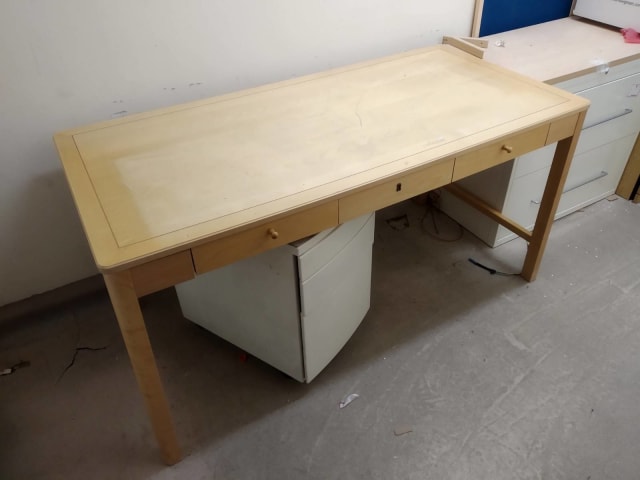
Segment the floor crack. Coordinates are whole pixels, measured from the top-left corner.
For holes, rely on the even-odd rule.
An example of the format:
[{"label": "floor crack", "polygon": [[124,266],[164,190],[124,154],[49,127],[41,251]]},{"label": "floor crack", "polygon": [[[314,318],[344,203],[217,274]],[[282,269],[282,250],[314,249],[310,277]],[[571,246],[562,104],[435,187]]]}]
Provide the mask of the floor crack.
[{"label": "floor crack", "polygon": [[106,349],[109,345],[101,347],[88,347],[84,346],[80,347],[76,347],[72,358],[69,364],[65,368],[57,379],[56,384],[60,381],[67,371],[74,365],[79,352],[84,351],[98,351]]}]

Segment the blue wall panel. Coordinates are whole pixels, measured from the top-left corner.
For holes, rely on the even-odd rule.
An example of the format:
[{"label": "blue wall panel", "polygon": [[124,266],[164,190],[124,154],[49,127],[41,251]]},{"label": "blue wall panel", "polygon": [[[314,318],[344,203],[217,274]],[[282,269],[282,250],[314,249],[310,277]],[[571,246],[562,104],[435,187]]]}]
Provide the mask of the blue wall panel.
[{"label": "blue wall panel", "polygon": [[493,34],[557,19],[567,17],[570,12],[572,0],[539,0],[535,1],[527,0],[484,0],[484,4],[481,22],[480,36]]}]

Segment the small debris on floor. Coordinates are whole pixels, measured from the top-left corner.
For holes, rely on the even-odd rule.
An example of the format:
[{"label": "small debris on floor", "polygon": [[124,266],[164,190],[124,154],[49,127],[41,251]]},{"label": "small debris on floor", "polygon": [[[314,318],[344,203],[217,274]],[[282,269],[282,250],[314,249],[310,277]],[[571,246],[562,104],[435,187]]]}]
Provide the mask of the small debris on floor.
[{"label": "small debris on floor", "polygon": [[21,368],[29,367],[31,362],[27,361],[20,361],[12,366],[7,368],[2,369],[0,372],[0,376],[3,376],[12,374],[17,370]]},{"label": "small debris on floor", "polygon": [[341,409],[346,407],[350,404],[356,399],[360,397],[359,396],[358,394],[353,393],[344,397],[339,403],[339,408]]},{"label": "small debris on floor", "polygon": [[407,214],[403,214],[403,215],[392,218],[386,220],[386,223],[393,229],[399,231],[403,230],[409,227],[410,223]]},{"label": "small debris on floor", "polygon": [[401,426],[396,426],[394,429],[394,435],[396,436],[400,436],[409,433],[413,431],[411,426],[407,425],[399,425]]},{"label": "small debris on floor", "polygon": [[612,202],[617,200],[621,197],[619,197],[616,195],[611,195],[605,198],[610,202]]}]

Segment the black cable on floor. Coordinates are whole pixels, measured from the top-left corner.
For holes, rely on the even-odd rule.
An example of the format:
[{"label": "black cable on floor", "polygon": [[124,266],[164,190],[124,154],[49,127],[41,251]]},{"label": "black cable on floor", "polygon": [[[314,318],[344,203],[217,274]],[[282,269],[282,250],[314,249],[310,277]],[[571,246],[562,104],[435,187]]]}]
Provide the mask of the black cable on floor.
[{"label": "black cable on floor", "polygon": [[485,270],[491,274],[491,275],[510,276],[516,276],[521,274],[519,273],[510,273],[502,272],[492,268],[486,266],[478,262],[471,258],[468,258],[468,261],[474,265]]}]

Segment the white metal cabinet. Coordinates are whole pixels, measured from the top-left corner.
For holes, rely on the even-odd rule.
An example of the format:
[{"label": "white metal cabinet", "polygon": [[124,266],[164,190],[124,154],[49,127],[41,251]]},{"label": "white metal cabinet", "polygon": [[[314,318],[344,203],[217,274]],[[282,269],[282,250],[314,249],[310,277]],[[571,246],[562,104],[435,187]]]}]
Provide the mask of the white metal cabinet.
[{"label": "white metal cabinet", "polygon": [[[555,85],[589,99],[592,103],[588,112],[556,216],[558,218],[614,193],[640,128],[640,61],[633,61],[576,78]],[[556,145],[552,145],[480,174],[460,181],[460,185],[480,197],[512,219],[529,229],[533,226]],[[517,237],[510,231],[487,218],[445,191],[442,197],[442,210],[492,247]]]},{"label": "white metal cabinet", "polygon": [[[329,261],[310,277],[303,280],[300,285],[302,339],[306,380],[310,381],[319,373],[340,350],[352,335],[369,309],[370,300],[372,250],[374,224],[372,213],[369,219],[347,244]],[[324,245],[324,241],[318,247],[298,257],[299,268],[302,273],[309,254],[319,257],[325,255],[313,251]],[[356,226],[362,225],[357,221]]]},{"label": "white metal cabinet", "polygon": [[177,293],[184,316],[299,381],[310,382],[335,356],[349,339],[368,311],[370,303],[371,261],[374,227],[374,213],[358,218],[309,238],[258,255],[208,273],[176,286]]}]

